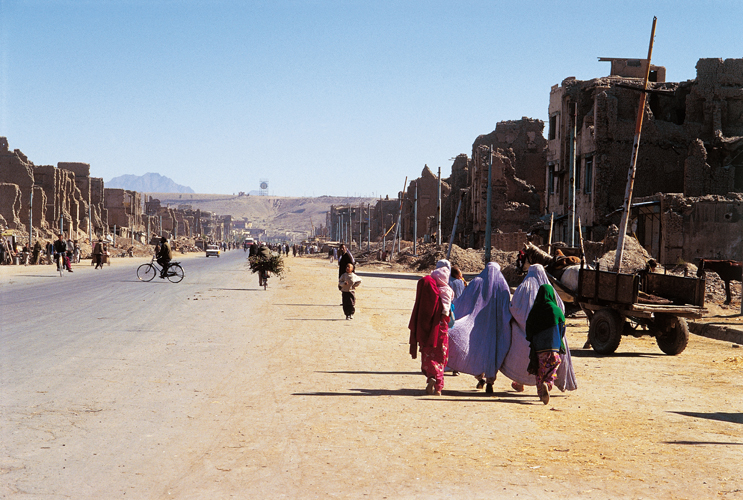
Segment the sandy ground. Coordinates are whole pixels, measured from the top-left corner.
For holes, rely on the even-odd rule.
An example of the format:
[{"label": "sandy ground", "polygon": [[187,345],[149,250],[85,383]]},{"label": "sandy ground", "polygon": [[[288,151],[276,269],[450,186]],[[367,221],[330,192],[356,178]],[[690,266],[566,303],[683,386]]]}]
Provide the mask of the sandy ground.
[{"label": "sandy ground", "polygon": [[[574,350],[574,361],[580,388],[572,394],[554,394],[548,407],[539,402],[533,389],[521,394],[511,391],[508,379],[499,378],[493,397],[476,390],[472,376],[447,377],[443,397],[424,396],[419,364],[407,355],[407,326],[416,281],[360,271],[364,281],[358,293],[358,312],[353,321],[344,321],[338,293],[333,291],[335,268],[322,260],[292,259],[289,278],[271,286],[269,308],[256,322],[266,334],[252,347],[267,376],[247,381],[243,391],[231,392],[234,417],[206,457],[194,457],[193,471],[168,490],[174,497],[194,495],[198,490],[237,492],[252,498],[515,498],[742,498],[743,418],[741,351],[727,344],[694,336],[684,354],[676,357],[664,356],[650,338],[624,339],[616,356],[598,358],[592,351]],[[572,321],[568,336],[574,346],[581,346],[588,327],[584,321]]]},{"label": "sandy ground", "polygon": [[[225,344],[228,354],[213,360],[227,376],[216,378],[204,395],[189,407],[182,434],[161,452],[178,456],[177,465],[170,465],[153,481],[129,477],[138,487],[122,498],[508,498],[655,499],[743,498],[743,348],[693,335],[685,352],[673,357],[664,355],[651,338],[624,338],[615,356],[602,357],[581,348],[587,332],[586,320],[569,320],[568,332],[579,389],[569,394],[554,390],[549,406],[541,404],[533,387],[516,394],[505,377],[498,377],[493,396],[477,390],[472,376],[447,376],[442,397],[426,396],[419,361],[409,357],[407,324],[414,299],[417,276],[359,269],[363,282],[357,293],[357,314],[351,322],[344,319],[336,286],[337,267],[319,259],[289,258],[287,279],[272,279],[266,292],[242,293],[246,282],[255,287],[254,276],[224,274],[222,286],[194,296],[202,300],[188,310],[201,319],[214,315],[219,328],[210,334],[210,347]],[[186,352],[178,340],[176,366],[199,354]],[[153,455],[139,465],[155,468],[163,465]],[[242,339],[241,328],[261,333]],[[218,318],[233,317],[231,324]]]}]

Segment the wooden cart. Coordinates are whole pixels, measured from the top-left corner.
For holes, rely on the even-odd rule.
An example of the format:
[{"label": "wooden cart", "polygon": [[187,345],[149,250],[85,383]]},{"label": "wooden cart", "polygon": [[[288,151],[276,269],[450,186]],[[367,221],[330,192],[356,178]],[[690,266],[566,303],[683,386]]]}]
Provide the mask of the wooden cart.
[{"label": "wooden cart", "polygon": [[659,347],[665,354],[676,355],[682,352],[687,346],[689,334],[686,318],[701,318],[706,311],[704,307],[705,278],[687,277],[649,273],[627,274],[583,268],[580,272],[579,285],[574,300],[586,313],[590,320],[589,339],[594,350],[601,354],[610,354],[616,351],[623,335],[641,336],[646,335],[655,337]]}]

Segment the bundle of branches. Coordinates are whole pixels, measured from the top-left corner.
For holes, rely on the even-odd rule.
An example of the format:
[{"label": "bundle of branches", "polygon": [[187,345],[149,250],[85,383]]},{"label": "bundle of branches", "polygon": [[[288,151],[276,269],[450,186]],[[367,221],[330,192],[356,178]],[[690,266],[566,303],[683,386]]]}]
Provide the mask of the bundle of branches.
[{"label": "bundle of branches", "polygon": [[252,273],[255,273],[259,271],[265,271],[274,274],[283,280],[285,268],[283,260],[281,256],[274,254],[270,256],[263,256],[261,255],[249,257],[249,263]]}]

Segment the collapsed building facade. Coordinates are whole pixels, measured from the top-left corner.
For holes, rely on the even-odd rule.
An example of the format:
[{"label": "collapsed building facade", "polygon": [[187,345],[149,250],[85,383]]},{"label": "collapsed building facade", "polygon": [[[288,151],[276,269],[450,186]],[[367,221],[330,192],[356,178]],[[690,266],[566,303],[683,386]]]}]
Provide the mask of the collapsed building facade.
[{"label": "collapsed building facade", "polygon": [[231,216],[221,216],[197,210],[161,207],[159,201],[130,190],[105,188],[103,178],[90,177],[90,164],[77,162],[60,162],[56,165],[35,165],[19,150],[10,150],[7,138],[0,136],[0,225],[27,240],[29,231],[32,226],[36,235],[48,239],[63,231],[70,239],[100,238],[109,235],[133,239],[146,244],[152,235],[174,237],[200,237],[214,241],[226,239],[233,229]]},{"label": "collapsed building facade", "polygon": [[[435,235],[437,228],[437,221],[439,189],[439,180],[438,175],[434,174],[429,167],[425,165],[419,178],[415,179],[409,183],[402,206],[401,228],[403,240],[411,241],[415,238],[420,238],[426,235]],[[451,189],[447,181],[441,180],[441,198],[448,197]]]},{"label": "collapsed building facade", "polygon": [[[654,66],[650,68],[651,79],[639,149],[634,187],[634,198],[649,203],[642,208],[636,207],[634,226],[641,244],[664,263],[674,262],[680,255],[668,214],[678,203],[662,202],[658,196],[654,205],[647,197],[660,193],[677,193],[689,197],[721,195],[719,202],[726,206],[738,198],[727,193],[743,193],[743,59],[699,59],[696,80],[677,83],[665,82],[665,68]],[[570,165],[574,164],[576,217],[580,217],[584,237],[595,240],[601,239],[609,225],[617,222],[622,213],[615,210],[622,206],[631,156],[637,110],[646,61],[602,58],[611,63],[611,76],[585,81],[569,78],[551,89],[549,110],[550,122],[548,134],[546,210],[556,215],[555,231],[558,238],[566,241],[570,238],[567,215],[572,202],[569,191]],[[734,238],[722,245],[727,251],[700,246],[691,252],[695,258],[733,252]],[[732,212],[727,208],[720,208],[721,218]],[[726,234],[733,235],[732,227],[726,226]],[[715,222],[730,224],[731,218]]]}]

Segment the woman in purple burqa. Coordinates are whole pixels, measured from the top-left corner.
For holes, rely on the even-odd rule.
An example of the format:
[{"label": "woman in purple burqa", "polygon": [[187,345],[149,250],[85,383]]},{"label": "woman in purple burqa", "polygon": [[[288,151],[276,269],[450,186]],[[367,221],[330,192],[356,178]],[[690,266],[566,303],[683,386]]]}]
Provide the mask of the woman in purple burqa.
[{"label": "woman in purple burqa", "polygon": [[479,377],[484,374],[488,382],[488,390],[492,392],[492,383],[509,350],[511,339],[510,323],[511,317],[509,310],[510,290],[497,262],[490,262],[480,274],[470,282],[462,294],[453,302],[456,313],[456,321],[449,333],[449,353],[448,368]]},{"label": "woman in purple burqa", "polygon": [[[511,315],[511,342],[509,351],[500,369],[503,374],[514,381],[512,387],[519,392],[523,391],[523,385],[535,386],[535,376],[526,372],[529,364],[530,344],[526,339],[526,322],[538,292],[541,285],[550,283],[542,265],[534,264],[529,267],[528,272],[524,280],[515,291],[509,307]],[[567,338],[564,338],[566,353],[561,355],[562,360],[558,369],[555,384],[561,391],[571,391],[577,389],[577,384],[568,345]],[[564,305],[560,297],[556,295],[557,304],[564,313]]]}]

